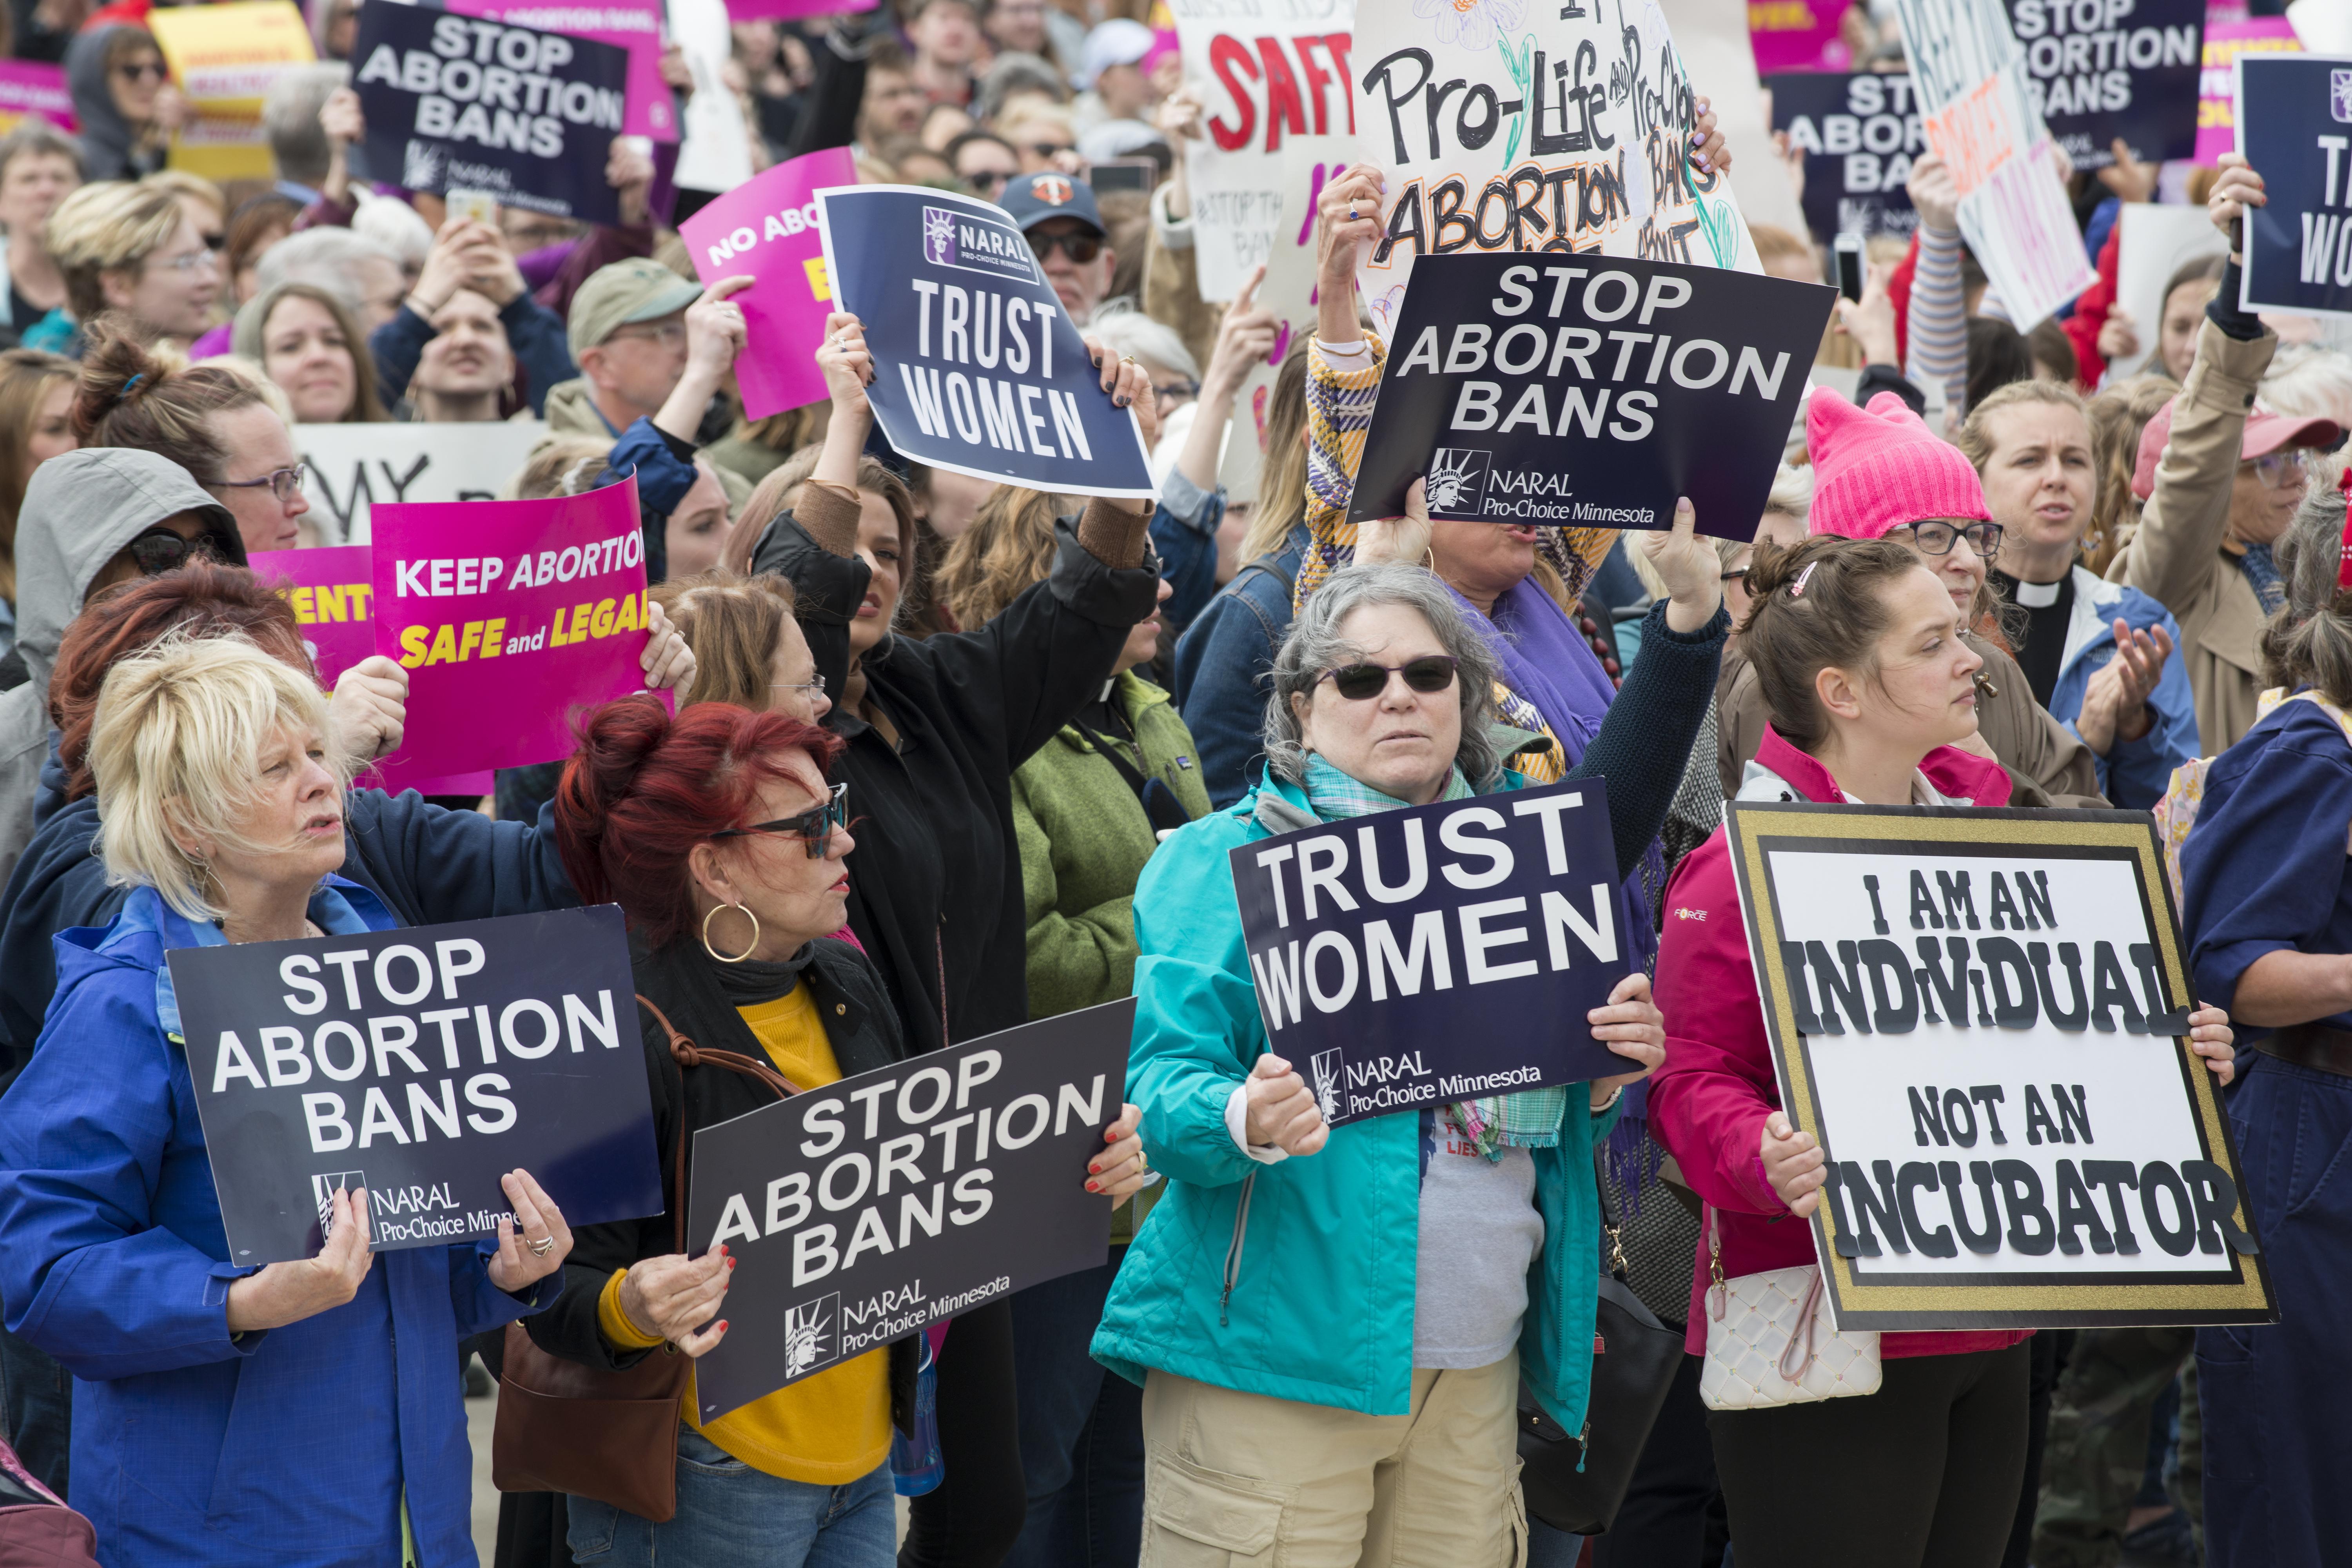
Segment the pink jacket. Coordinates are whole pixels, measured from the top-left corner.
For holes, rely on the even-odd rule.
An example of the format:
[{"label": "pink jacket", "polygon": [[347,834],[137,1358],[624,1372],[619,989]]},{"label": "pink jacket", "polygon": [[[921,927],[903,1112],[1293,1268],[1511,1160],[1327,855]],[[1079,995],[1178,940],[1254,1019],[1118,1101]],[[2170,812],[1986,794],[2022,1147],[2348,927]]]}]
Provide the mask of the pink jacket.
[{"label": "pink jacket", "polygon": [[[1780,1103],[1724,829],[1719,829],[1681,863],[1669,885],[1654,996],[1664,1016],[1667,1058],[1651,1081],[1648,1113],[1651,1135],[1673,1155],[1691,1187],[1716,1210],[1725,1277],[1813,1263],[1817,1258],[1810,1224],[1790,1216],[1765,1178],[1759,1150],[1763,1122]],[[2005,806],[2011,792],[2008,775],[1998,764],[1947,746],[1928,755],[1920,768],[1939,793],[1977,805]],[[1754,761],[1786,783],[1793,797],[1822,804],[1845,801],[1825,768],[1767,727]],[[2022,1331],[1885,1333],[1882,1357],[1956,1354],[2006,1347],[2028,1336]],[[1701,1230],[1686,1336],[1686,1351],[1704,1354],[1707,1323],[1704,1300],[1709,1279],[1705,1235]]]}]

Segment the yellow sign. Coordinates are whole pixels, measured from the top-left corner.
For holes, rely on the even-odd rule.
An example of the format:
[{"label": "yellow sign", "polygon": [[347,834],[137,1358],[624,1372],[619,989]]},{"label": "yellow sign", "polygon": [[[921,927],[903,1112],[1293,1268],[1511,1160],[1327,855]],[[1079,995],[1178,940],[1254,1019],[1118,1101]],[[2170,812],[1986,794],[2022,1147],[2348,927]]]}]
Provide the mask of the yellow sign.
[{"label": "yellow sign", "polygon": [[217,181],[271,178],[277,173],[260,125],[262,103],[278,75],[288,67],[315,60],[311,38],[299,9],[290,0],[244,0],[240,3],[156,8],[147,19],[174,80],[194,114],[174,139],[168,164]]}]

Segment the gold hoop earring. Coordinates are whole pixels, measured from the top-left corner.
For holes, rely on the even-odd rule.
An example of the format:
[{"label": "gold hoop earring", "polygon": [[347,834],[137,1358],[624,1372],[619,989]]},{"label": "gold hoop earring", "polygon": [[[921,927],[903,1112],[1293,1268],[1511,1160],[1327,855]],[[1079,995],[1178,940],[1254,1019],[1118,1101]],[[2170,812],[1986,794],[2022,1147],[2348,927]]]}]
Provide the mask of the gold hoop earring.
[{"label": "gold hoop earring", "polygon": [[[738,903],[716,906],[707,912],[701,929],[701,942],[707,952],[715,962],[730,964],[748,960],[760,944],[761,928],[757,915],[746,906]],[[711,918],[727,908],[747,914],[753,923],[753,932],[750,942],[741,952],[731,957],[719,954],[712,945],[709,936],[709,925]]]}]

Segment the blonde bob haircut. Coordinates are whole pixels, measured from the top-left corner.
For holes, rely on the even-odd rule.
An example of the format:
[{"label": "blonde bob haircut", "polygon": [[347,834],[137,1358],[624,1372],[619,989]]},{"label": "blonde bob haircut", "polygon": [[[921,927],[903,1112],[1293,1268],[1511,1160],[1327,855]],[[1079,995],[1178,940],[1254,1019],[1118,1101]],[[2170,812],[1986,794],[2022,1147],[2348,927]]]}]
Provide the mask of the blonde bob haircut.
[{"label": "blonde bob haircut", "polygon": [[100,182],[82,185],[62,200],[47,220],[45,243],[63,273],[69,308],[77,320],[86,322],[107,309],[101,274],[111,271],[138,272],[149,256],[169,244],[187,218],[175,193],[160,186],[123,182]]},{"label": "blonde bob haircut", "polygon": [[332,742],[326,699],[313,681],[239,634],[192,637],[175,633],[111,667],[98,697],[88,754],[101,816],[100,850],[110,885],[153,888],[171,907],[190,920],[219,920],[219,889],[205,860],[184,847],[188,839],[263,856],[288,847],[247,837],[242,818],[264,793],[257,762],[279,729],[310,730],[328,739],[328,762],[341,793],[349,784],[352,763]]}]

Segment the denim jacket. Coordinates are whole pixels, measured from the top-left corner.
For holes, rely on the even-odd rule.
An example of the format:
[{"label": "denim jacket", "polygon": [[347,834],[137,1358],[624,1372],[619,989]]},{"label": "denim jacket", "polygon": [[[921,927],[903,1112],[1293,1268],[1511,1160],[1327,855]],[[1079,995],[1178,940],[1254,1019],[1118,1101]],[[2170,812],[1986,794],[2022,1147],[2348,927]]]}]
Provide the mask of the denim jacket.
[{"label": "denim jacket", "polygon": [[1263,722],[1272,660],[1292,620],[1292,587],[1312,539],[1304,522],[1294,527],[1278,553],[1246,563],[1185,631],[1175,648],[1173,694],[1198,745],[1203,782],[1213,804],[1222,809],[1250,789],[1261,756]]}]

